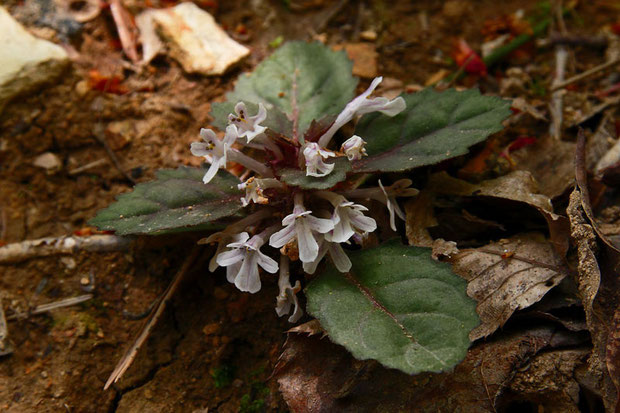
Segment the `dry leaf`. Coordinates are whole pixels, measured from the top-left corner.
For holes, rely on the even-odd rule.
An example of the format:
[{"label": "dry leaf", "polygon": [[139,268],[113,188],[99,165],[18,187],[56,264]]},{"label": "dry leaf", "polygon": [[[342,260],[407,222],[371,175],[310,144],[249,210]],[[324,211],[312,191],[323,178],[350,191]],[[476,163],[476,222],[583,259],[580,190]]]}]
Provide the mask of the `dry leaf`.
[{"label": "dry leaf", "polygon": [[[356,361],[345,349],[332,343],[328,340],[291,334],[280,357],[279,368],[275,374],[283,396],[292,412],[312,413],[317,412],[398,412],[402,411],[487,413],[499,410],[499,406],[509,404],[504,401],[513,396],[504,393],[516,371],[529,363],[530,359],[543,349],[575,345],[583,342],[583,338],[574,339],[575,335],[559,332],[555,328],[541,327],[518,332],[487,342],[482,342],[470,349],[464,361],[454,368],[453,372],[440,374],[426,373],[411,376],[393,369],[384,368],[374,361]],[[576,409],[577,400],[570,406],[564,392],[551,387],[534,394],[528,394],[519,401],[542,398],[545,411],[553,411],[553,405]],[[562,382],[573,386],[573,380]]]},{"label": "dry leaf", "polygon": [[406,235],[410,246],[429,247],[433,244],[433,240],[427,229],[438,224],[433,213],[433,193],[427,190],[422,190],[417,197],[411,199],[405,204],[406,224]]},{"label": "dry leaf", "polygon": [[469,334],[472,341],[490,335],[505,323],[514,311],[526,308],[540,300],[549,290],[557,285],[565,276],[566,272],[551,243],[540,234],[530,233],[493,243],[481,248],[464,250],[451,258],[454,271],[468,281],[468,295],[478,301],[477,310],[482,324]]}]

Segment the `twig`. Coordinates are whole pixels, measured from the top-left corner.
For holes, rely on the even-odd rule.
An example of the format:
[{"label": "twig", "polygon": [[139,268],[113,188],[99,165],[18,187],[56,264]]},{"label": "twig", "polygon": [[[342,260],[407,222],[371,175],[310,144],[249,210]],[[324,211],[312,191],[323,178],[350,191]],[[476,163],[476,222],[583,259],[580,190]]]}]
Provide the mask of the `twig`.
[{"label": "twig", "polygon": [[109,145],[104,135],[103,128],[101,124],[96,124],[93,129],[93,133],[96,139],[101,143],[109,157],[118,171],[123,175],[125,179],[134,184],[136,183],[134,179],[123,169],[121,164],[118,158],[114,152]]},{"label": "twig", "polygon": [[124,53],[131,59],[134,64],[140,61],[137,51],[136,40],[136,32],[135,25],[133,22],[133,18],[123,5],[120,0],[111,0],[109,5],[112,16],[117,28],[118,33]]},{"label": "twig", "polygon": [[107,390],[112,384],[117,382],[131,365],[137,354],[139,349],[148,337],[159,319],[165,308],[167,303],[177,289],[180,283],[189,270],[201,251],[201,247],[195,247],[190,255],[185,261],[182,267],[177,273],[172,281],[156,304],[150,316],[146,319],[134,341],[128,348],[118,363],[104,386],[104,390]]},{"label": "twig", "polygon": [[[563,120],[563,91],[557,91],[552,94],[549,106],[550,116],[551,120],[549,128],[549,133],[555,140],[560,140]],[[565,46],[559,45],[556,48],[555,60],[556,60],[555,76],[552,85],[556,85],[564,81],[568,52]]]},{"label": "twig", "polygon": [[0,298],[0,357],[11,354],[14,350],[8,340],[8,329],[6,320],[2,304],[2,300]]},{"label": "twig", "polygon": [[607,38],[602,36],[595,37],[591,37],[576,35],[567,35],[556,33],[549,35],[548,39],[543,39],[545,40],[537,43],[538,46],[544,46],[549,44],[554,45],[580,46],[584,45],[594,47],[605,47],[608,43]]},{"label": "twig", "polygon": [[13,314],[7,318],[8,320],[23,319],[29,316],[36,315],[48,312],[56,309],[76,305],[88,301],[93,298],[93,294],[86,294],[80,296],[69,298],[46,304],[40,305],[29,311],[25,313],[19,313]]},{"label": "twig", "polygon": [[61,254],[70,254],[82,250],[93,252],[103,252],[120,251],[128,249],[130,243],[130,239],[112,235],[95,235],[86,237],[71,236],[53,237],[31,240],[8,244],[4,246],[0,247],[0,264],[6,264],[20,262],[31,258],[51,256]]},{"label": "twig", "polygon": [[590,69],[580,74],[567,79],[552,86],[551,91],[555,91],[563,88],[571,84],[584,79],[590,76],[606,69],[614,66],[620,63],[620,58],[618,58],[605,63]]},{"label": "twig", "polygon": [[88,170],[104,164],[108,161],[104,158],[102,158],[89,163],[85,165],[81,166],[69,171],[68,174],[71,175],[76,175]]}]

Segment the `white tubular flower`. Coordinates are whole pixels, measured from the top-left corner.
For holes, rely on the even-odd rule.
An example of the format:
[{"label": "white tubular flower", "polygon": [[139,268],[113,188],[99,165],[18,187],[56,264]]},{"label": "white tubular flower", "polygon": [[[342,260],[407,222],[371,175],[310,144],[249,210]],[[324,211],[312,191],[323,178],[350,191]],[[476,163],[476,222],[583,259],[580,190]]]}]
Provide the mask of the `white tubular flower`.
[{"label": "white tubular flower", "polygon": [[331,219],[334,224],[334,229],[330,232],[325,234],[325,239],[329,241],[339,243],[348,241],[355,233],[364,233],[376,231],[377,226],[376,222],[373,218],[365,216],[362,212],[369,210],[364,206],[349,201],[344,197],[329,191],[321,191],[316,194],[331,202],[334,207],[334,211]]},{"label": "white tubular flower", "polygon": [[317,234],[323,234],[329,232],[335,227],[332,220],[317,218],[309,214],[313,211],[306,211],[303,205],[303,195],[298,192],[295,196],[295,204],[293,213],[285,217],[282,221],[283,229],[273,234],[270,238],[269,244],[276,248],[280,248],[295,239],[297,240],[300,260],[303,262],[311,262],[315,260],[319,252],[319,246],[316,238]]},{"label": "white tubular flower", "polygon": [[271,216],[272,212],[269,208],[265,208],[259,210],[236,222],[230,225],[222,231],[214,233],[209,236],[198,241],[199,245],[217,243],[217,248],[215,253],[209,263],[209,271],[213,272],[218,268],[217,260],[217,256],[228,249],[227,245],[232,242],[238,242],[239,231],[259,224],[264,219]]},{"label": "white tubular flower", "polygon": [[319,240],[320,244],[319,252],[315,260],[311,262],[303,262],[303,268],[306,273],[311,274],[315,272],[318,265],[325,255],[328,253],[338,271],[345,273],[351,270],[352,264],[348,256],[339,243],[327,241],[326,237],[320,236]]},{"label": "white tubular flower", "polygon": [[302,289],[299,281],[296,282],[295,286],[291,286],[289,272],[289,258],[282,254],[280,262],[280,272],[278,284],[279,288],[279,294],[276,298],[276,314],[280,317],[291,312],[291,306],[294,306],[294,310],[292,315],[288,319],[289,322],[294,323],[298,321],[303,315],[303,311],[300,306],[296,294]]},{"label": "white tubular flower", "polygon": [[369,188],[357,189],[343,192],[342,194],[349,198],[364,198],[376,200],[385,204],[388,209],[390,216],[390,227],[396,232],[395,219],[395,215],[405,221],[405,214],[400,208],[396,200],[397,197],[411,197],[416,195],[420,192],[414,188],[410,188],[412,181],[408,179],[400,179],[392,185],[385,188],[379,180],[379,188]]},{"label": "white tubular flower", "polygon": [[259,204],[268,204],[268,198],[264,196],[263,190],[271,188],[281,188],[285,186],[276,179],[271,178],[261,179],[251,177],[243,183],[238,185],[238,189],[246,191],[246,196],[241,198],[242,205],[245,207],[251,202]]},{"label": "white tubular flower", "polygon": [[305,159],[306,169],[306,175],[311,176],[320,177],[328,175],[334,168],[334,164],[328,164],[324,162],[327,158],[336,156],[333,152],[324,149],[314,142],[306,143],[303,153]]},{"label": "white tubular flower", "polygon": [[406,217],[404,213],[397,203],[396,198],[398,196],[413,196],[417,195],[419,191],[413,188],[408,188],[413,182],[407,179],[403,179],[398,181],[386,190],[379,179],[378,184],[385,197],[383,201],[386,205],[390,216],[390,225],[393,231],[396,231],[395,220],[395,213],[401,220],[405,221]]},{"label": "white tubular flower", "polygon": [[386,98],[380,97],[369,99],[368,97],[376,88],[382,80],[382,77],[376,77],[373,81],[368,89],[348,103],[332,125],[321,137],[318,142],[322,147],[326,147],[337,130],[350,121],[357,115],[361,115],[372,112],[378,111],[389,116],[394,116],[403,111],[406,107],[406,103],[402,97],[398,97],[390,101]]},{"label": "white tubular flower", "polygon": [[216,174],[219,168],[225,168],[227,161],[227,155],[232,145],[238,136],[236,126],[230,125],[226,130],[225,137],[221,140],[217,138],[213,130],[202,128],[199,134],[205,142],[195,142],[191,143],[191,153],[195,156],[202,156],[212,164],[202,179],[205,184],[211,181]]},{"label": "white tubular flower", "polygon": [[264,232],[254,236],[250,239],[247,232],[240,233],[235,241],[226,246],[232,250],[223,252],[218,255],[216,260],[219,265],[227,267],[227,278],[229,282],[234,283],[239,290],[246,292],[255,293],[260,290],[261,284],[258,267],[262,267],[266,272],[275,273],[278,269],[278,264],[271,258],[260,252],[260,247],[265,243]]},{"label": "white tubular flower", "polygon": [[229,122],[237,127],[239,133],[239,137],[246,137],[248,143],[258,136],[264,133],[267,128],[259,124],[266,120],[267,114],[266,110],[263,104],[259,103],[258,113],[254,116],[251,117],[247,116],[247,110],[244,102],[238,102],[234,108],[236,115],[229,114]]},{"label": "white tubular flower", "polygon": [[341,151],[345,154],[350,161],[356,160],[360,160],[363,156],[367,156],[365,148],[366,143],[360,136],[354,135],[343,143],[341,147]]}]

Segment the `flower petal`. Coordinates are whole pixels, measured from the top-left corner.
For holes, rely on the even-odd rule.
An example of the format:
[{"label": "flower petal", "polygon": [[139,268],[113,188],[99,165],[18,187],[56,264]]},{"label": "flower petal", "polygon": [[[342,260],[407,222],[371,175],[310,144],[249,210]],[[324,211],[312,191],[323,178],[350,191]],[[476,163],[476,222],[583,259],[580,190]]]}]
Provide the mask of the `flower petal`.
[{"label": "flower petal", "polygon": [[312,216],[300,219],[296,222],[295,229],[297,235],[299,254],[300,260],[303,262],[307,262],[314,261],[318,254],[319,247],[306,220]]},{"label": "flower petal", "polygon": [[269,241],[269,245],[275,248],[280,248],[285,245],[292,240],[295,236],[295,227],[294,222],[281,230],[271,235]]},{"label": "flower petal", "polygon": [[257,251],[257,263],[266,271],[273,274],[277,272],[278,270],[278,266],[277,262],[268,256],[259,251]]},{"label": "flower petal", "polygon": [[351,270],[352,264],[348,256],[344,251],[341,246],[337,243],[329,243],[329,254],[336,268],[341,272],[345,273]]}]

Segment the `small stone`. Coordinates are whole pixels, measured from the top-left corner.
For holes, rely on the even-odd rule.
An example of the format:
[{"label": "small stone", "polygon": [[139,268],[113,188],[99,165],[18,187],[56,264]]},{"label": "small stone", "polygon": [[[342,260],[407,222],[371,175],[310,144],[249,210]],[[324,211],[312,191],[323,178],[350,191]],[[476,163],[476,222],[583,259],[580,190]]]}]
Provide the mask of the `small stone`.
[{"label": "small stone", "polygon": [[101,339],[105,338],[105,336],[102,330],[100,329],[96,332],[96,336]]},{"label": "small stone", "polygon": [[203,333],[208,336],[216,333],[220,331],[220,327],[219,323],[211,323],[202,328]]},{"label": "small stone", "polygon": [[66,269],[71,270],[75,269],[77,265],[75,259],[74,259],[71,257],[62,257],[61,256],[60,261],[66,268]]},{"label": "small stone", "polygon": [[91,89],[91,85],[90,87],[88,80],[80,80],[75,86],[75,90],[77,94],[79,97],[83,97],[88,94]]},{"label": "small stone", "polygon": [[365,30],[360,33],[360,38],[367,41],[375,41],[377,38],[378,37],[376,32],[372,30]]},{"label": "small stone", "polygon": [[105,130],[107,141],[111,149],[114,151],[120,150],[129,144],[132,140],[136,133],[134,124],[135,120],[122,120],[109,123]]},{"label": "small stone", "polygon": [[90,281],[88,277],[82,277],[80,280],[80,284],[84,286],[86,286],[90,284]]},{"label": "small stone", "polygon": [[52,174],[57,172],[62,168],[62,163],[58,156],[50,152],[43,153],[45,154],[40,155],[33,161],[33,165],[41,168],[45,169],[48,174]]},{"label": "small stone", "polygon": [[26,29],[11,16],[6,9],[0,6],[0,52],[0,98],[0,113],[9,101],[19,95],[34,91],[42,85],[50,82],[59,76],[68,65],[69,61],[68,55],[62,47],[48,41],[36,38],[29,33]]},{"label": "small stone", "polygon": [[45,371],[41,371],[40,375],[41,375],[42,378],[46,378],[48,377],[48,373]]},{"label": "small stone", "polygon": [[[170,56],[179,62],[187,73],[198,73],[206,75],[222,75],[229,68],[250,54],[249,49],[236,42],[222,30],[211,15],[191,2],[185,2],[171,8],[156,10],[147,10],[146,19],[143,13],[136,18],[141,22],[141,27],[147,28],[151,26],[167,44]],[[155,24],[151,25],[144,21],[151,18]],[[148,55],[153,55],[158,51],[149,51]]]}]

